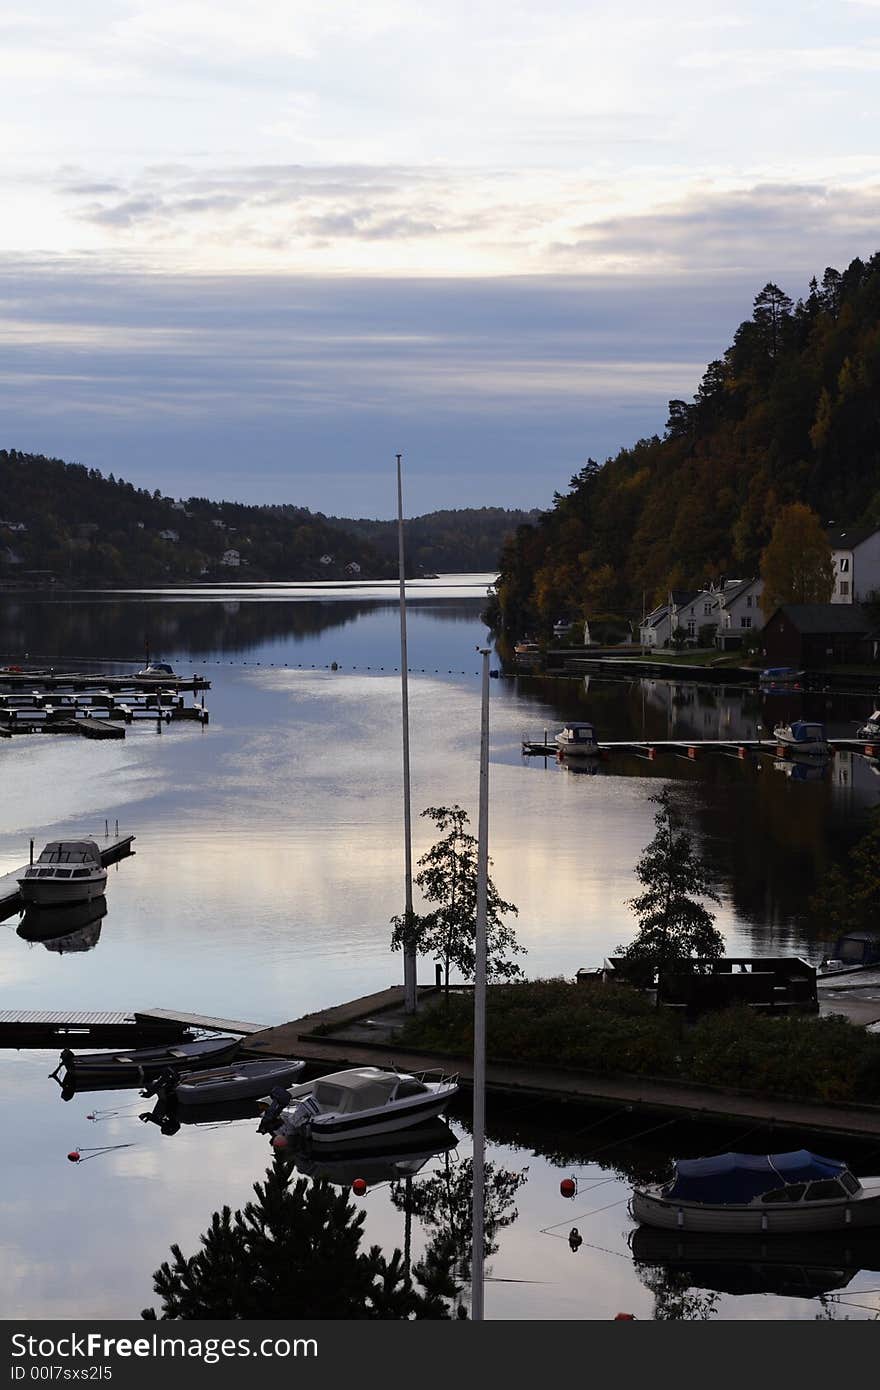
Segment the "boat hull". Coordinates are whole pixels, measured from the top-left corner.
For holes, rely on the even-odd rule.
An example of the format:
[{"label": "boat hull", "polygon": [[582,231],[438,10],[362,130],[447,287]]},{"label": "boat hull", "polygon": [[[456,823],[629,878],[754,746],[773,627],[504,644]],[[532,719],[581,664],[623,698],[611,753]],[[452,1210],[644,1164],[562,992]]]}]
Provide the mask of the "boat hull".
[{"label": "boat hull", "polygon": [[106,887],[107,875],[105,871],[87,880],[18,879],[21,899],[26,903],[45,907],[62,906],[91,901],[104,895]]},{"label": "boat hull", "polygon": [[234,1067],[206,1069],[191,1081],[185,1072],[176,1086],[156,1086],[157,1093],[171,1103],[187,1108],[260,1098],[268,1095],[274,1087],[287,1087],[300,1076],[305,1067],[305,1062],[299,1061],[270,1066],[263,1060]]},{"label": "boat hull", "polygon": [[597,742],[572,742],[562,741],[557,738],[556,745],[558,753],[567,757],[598,757],[600,750]]},{"label": "boat hull", "polygon": [[366,1138],[408,1129],[440,1116],[451,1099],[450,1094],[440,1097],[434,1097],[408,1109],[386,1114],[375,1112],[362,1115],[318,1117],[310,1124],[308,1137],[313,1144],[334,1145],[346,1142],[360,1142]]},{"label": "boat hull", "polygon": [[140,1085],[167,1068],[193,1070],[217,1066],[222,1062],[231,1060],[241,1046],[241,1038],[225,1038],[211,1041],[217,1045],[198,1050],[199,1044],[184,1044],[152,1048],[120,1053],[88,1054],[78,1058],[69,1049],[62,1053],[62,1063],[65,1069],[64,1088],[73,1091],[118,1086],[123,1087]]},{"label": "boat hull", "polygon": [[645,1191],[635,1191],[631,1204],[632,1216],[641,1224],[672,1231],[740,1235],[788,1235],[880,1227],[880,1193],[860,1195],[850,1200],[839,1199],[804,1203],[781,1203],[769,1205],[716,1205],[670,1200]]}]

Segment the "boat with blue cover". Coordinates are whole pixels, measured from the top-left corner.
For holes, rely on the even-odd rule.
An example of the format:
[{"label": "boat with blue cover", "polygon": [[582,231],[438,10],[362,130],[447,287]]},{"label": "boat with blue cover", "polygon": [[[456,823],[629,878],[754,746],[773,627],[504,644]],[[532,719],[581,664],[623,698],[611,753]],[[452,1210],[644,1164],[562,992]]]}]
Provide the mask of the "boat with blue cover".
[{"label": "boat with blue cover", "polygon": [[728,1152],[711,1157],[676,1160],[671,1181],[634,1190],[630,1205],[631,1214],[638,1223],[670,1230],[744,1234],[788,1234],[880,1226],[880,1176],[856,1178],[843,1161],[822,1157],[803,1149],[779,1154],[761,1155]]},{"label": "boat with blue cover", "polygon": [[824,724],[802,720],[798,720],[786,725],[778,725],[773,732],[778,745],[785,753],[797,756],[810,756],[827,757],[831,750],[826,738]]}]

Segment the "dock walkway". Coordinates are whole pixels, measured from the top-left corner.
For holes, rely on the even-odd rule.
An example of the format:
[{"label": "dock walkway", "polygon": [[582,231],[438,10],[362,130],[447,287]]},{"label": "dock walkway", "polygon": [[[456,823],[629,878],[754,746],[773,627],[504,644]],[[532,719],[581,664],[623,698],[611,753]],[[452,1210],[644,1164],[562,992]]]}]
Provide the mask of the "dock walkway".
[{"label": "dock walkway", "polygon": [[[568,1101],[629,1104],[662,1113],[696,1115],[702,1118],[748,1120],[767,1125],[840,1134],[880,1137],[880,1107],[861,1107],[790,1101],[707,1087],[628,1076],[596,1076],[574,1070],[531,1064],[489,1062],[485,1077],[490,1090]],[[269,1029],[246,1040],[242,1047],[247,1053],[300,1058],[331,1070],[363,1065],[394,1066],[413,1073],[434,1069],[457,1072],[464,1085],[472,1083],[473,1069],[471,1059],[409,1050],[393,1043],[393,1026],[402,1022],[403,988],[397,987]],[[420,998],[436,993],[436,986],[419,986]],[[385,1022],[373,1015],[389,1014]],[[372,1030],[376,1041],[366,1040]]]}]

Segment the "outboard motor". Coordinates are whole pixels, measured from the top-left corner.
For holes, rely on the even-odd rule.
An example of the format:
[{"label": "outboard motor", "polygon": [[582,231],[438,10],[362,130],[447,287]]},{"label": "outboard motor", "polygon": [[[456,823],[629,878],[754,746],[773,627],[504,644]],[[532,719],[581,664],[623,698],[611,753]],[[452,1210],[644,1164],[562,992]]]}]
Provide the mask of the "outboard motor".
[{"label": "outboard motor", "polygon": [[288,1133],[304,1132],[310,1124],[313,1118],[320,1112],[320,1108],[314,1098],[310,1096],[298,1103],[286,1118],[284,1129]]},{"label": "outboard motor", "polygon": [[258,1133],[271,1133],[277,1126],[278,1121],[282,1112],[290,1102],[291,1098],[289,1090],[279,1086],[273,1088],[270,1092],[270,1103],[263,1112],[258,1128]]},{"label": "outboard motor", "polygon": [[141,1095],[147,1098],[162,1092],[166,1098],[172,1096],[179,1083],[179,1075],[173,1068],[164,1068],[158,1072],[152,1081],[148,1082],[141,1091]]}]

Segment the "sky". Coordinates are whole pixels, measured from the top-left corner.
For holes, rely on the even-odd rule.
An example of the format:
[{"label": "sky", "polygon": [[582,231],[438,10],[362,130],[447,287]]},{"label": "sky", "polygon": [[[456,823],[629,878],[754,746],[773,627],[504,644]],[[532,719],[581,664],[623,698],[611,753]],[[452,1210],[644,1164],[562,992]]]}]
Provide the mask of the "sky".
[{"label": "sky", "polygon": [[407,513],[457,506],[547,506],[590,456],[600,460],[664,427],[670,397],[689,399],[768,279],[797,298],[814,275],[880,248],[880,0],[736,0],[614,0],[443,0],[44,0],[27,7],[10,2],[0,15],[0,445],[84,463],[172,495],[293,503],[343,515],[390,516],[395,507],[394,454],[403,452]]}]

